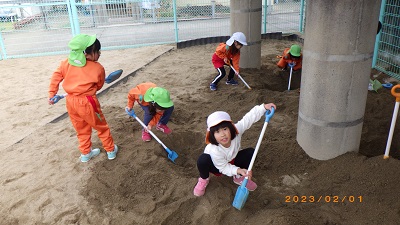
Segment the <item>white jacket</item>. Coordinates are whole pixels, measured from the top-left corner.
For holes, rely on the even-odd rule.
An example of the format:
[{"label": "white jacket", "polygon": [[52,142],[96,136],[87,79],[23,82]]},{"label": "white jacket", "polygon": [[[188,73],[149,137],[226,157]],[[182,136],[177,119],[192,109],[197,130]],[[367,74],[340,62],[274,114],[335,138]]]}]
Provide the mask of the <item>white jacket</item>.
[{"label": "white jacket", "polygon": [[230,176],[237,175],[237,171],[238,167],[229,163],[232,160],[236,157],[238,153],[241,149],[241,139],[244,132],[248,129],[255,123],[260,120],[263,115],[265,114],[266,110],[263,103],[254,107],[239,121],[235,125],[239,133],[231,142],[230,148],[226,148],[221,145],[208,144],[205,148],[204,153],[209,154],[215,167],[223,174]]}]

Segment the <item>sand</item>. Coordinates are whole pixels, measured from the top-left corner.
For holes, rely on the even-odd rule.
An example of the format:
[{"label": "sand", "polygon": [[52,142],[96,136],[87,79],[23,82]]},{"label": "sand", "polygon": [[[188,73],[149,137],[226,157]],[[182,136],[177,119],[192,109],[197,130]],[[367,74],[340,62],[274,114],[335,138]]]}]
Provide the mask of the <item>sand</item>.
[{"label": "sand", "polygon": [[[400,181],[399,142],[400,127],[396,126],[392,146],[391,157],[385,161],[383,157],[395,102],[388,89],[380,89],[377,93],[369,91],[359,152],[348,153],[331,160],[321,161],[310,158],[296,142],[299,91],[301,75],[298,71],[293,76],[293,90],[286,91],[289,73],[279,70],[275,65],[277,58],[284,48],[293,44],[289,41],[263,40],[262,45],[262,67],[258,69],[241,69],[241,75],[253,89],[249,91],[239,80],[239,86],[229,86],[221,82],[216,92],[209,91],[209,82],[217,74],[211,63],[211,56],[217,44],[211,44],[180,49],[166,45],[114,51],[103,51],[100,60],[108,73],[123,68],[125,77],[101,94],[99,99],[113,136],[120,149],[117,158],[111,161],[107,159],[105,152],[86,163],[80,163],[77,139],[73,128],[65,112],[65,99],[53,106],[47,105],[47,90],[51,74],[65,55],[0,61],[2,80],[0,87],[2,104],[0,145],[2,162],[0,166],[0,181],[2,192],[0,196],[0,208],[1,224],[202,224],[397,224],[400,219],[400,197],[398,185]],[[255,105],[274,101],[278,109],[268,125],[253,171],[258,188],[250,194],[244,208],[240,211],[231,206],[237,187],[229,176],[212,177],[205,195],[201,197],[193,196],[193,189],[198,177],[196,161],[205,148],[206,116],[217,110],[227,111],[236,122]],[[141,139],[141,127],[133,118],[129,118],[124,111],[128,91],[138,83],[150,81],[168,89],[175,104],[175,110],[168,125],[174,131],[169,136],[153,130],[162,142],[179,155],[175,165],[170,161],[164,148],[154,140],[145,144]],[[260,120],[243,135],[242,147],[255,147],[263,124]],[[373,70],[370,76],[382,80],[389,77]],[[101,148],[101,143],[93,131],[93,145]],[[134,106],[138,116],[144,117],[140,107]]]}]

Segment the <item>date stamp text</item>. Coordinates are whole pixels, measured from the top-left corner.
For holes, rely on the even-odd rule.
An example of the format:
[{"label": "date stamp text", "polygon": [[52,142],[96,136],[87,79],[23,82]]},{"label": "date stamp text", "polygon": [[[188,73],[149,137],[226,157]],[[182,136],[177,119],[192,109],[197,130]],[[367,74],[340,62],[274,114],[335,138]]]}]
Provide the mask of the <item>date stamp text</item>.
[{"label": "date stamp text", "polygon": [[291,196],[292,195],[288,195],[286,196],[285,197],[285,202],[288,203],[347,203],[345,202],[354,203],[362,203],[363,201],[363,196],[353,196],[355,195],[343,196],[334,195],[332,196],[328,195],[324,196],[322,195],[318,196],[310,195],[303,195],[299,196],[295,195]]}]

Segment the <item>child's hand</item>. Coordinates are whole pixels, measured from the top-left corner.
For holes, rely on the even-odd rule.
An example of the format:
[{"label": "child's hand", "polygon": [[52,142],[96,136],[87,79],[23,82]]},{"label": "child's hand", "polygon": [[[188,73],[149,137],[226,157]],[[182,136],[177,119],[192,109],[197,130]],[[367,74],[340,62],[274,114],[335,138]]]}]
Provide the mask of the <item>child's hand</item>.
[{"label": "child's hand", "polygon": [[294,61],[292,61],[288,63],[289,68],[290,67],[294,67],[296,64],[296,62]]},{"label": "child's hand", "polygon": [[228,58],[224,58],[224,63],[228,65],[230,65],[229,59]]},{"label": "child's hand", "polygon": [[276,105],[273,103],[267,103],[269,104],[264,104],[264,108],[267,110],[271,110],[271,107],[274,107],[275,111],[277,109]]},{"label": "child's hand", "polygon": [[132,108],[126,107],[125,106],[125,110],[128,115],[132,117],[136,117],[136,115]]},{"label": "child's hand", "polygon": [[148,131],[152,129],[152,126],[151,125],[147,125],[146,130],[147,128],[147,132]]},{"label": "child's hand", "polygon": [[245,177],[246,177],[247,175],[250,180],[252,176],[252,171],[249,171],[246,169],[239,168],[237,171],[237,174],[241,175]]}]

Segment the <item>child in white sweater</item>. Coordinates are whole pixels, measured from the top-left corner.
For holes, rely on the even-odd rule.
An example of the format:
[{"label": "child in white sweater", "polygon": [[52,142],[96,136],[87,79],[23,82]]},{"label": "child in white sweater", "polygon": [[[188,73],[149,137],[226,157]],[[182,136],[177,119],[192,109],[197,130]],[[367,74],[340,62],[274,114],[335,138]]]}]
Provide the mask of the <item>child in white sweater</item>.
[{"label": "child in white sweater", "polygon": [[200,175],[200,177],[194,189],[194,196],[200,196],[204,195],[206,187],[209,182],[209,173],[212,173],[218,176],[222,175],[233,176],[234,183],[240,185],[247,175],[249,178],[246,188],[250,191],[256,190],[257,186],[251,179],[252,173],[247,170],[254,152],[254,148],[241,149],[241,138],[244,132],[248,129],[256,122],[260,120],[267,110],[271,110],[272,107],[276,108],[275,104],[271,103],[266,104],[262,104],[254,107],[239,121],[234,125],[228,113],[221,111],[214,112],[208,116],[207,120],[206,147],[203,154],[198,158],[197,165]]}]

